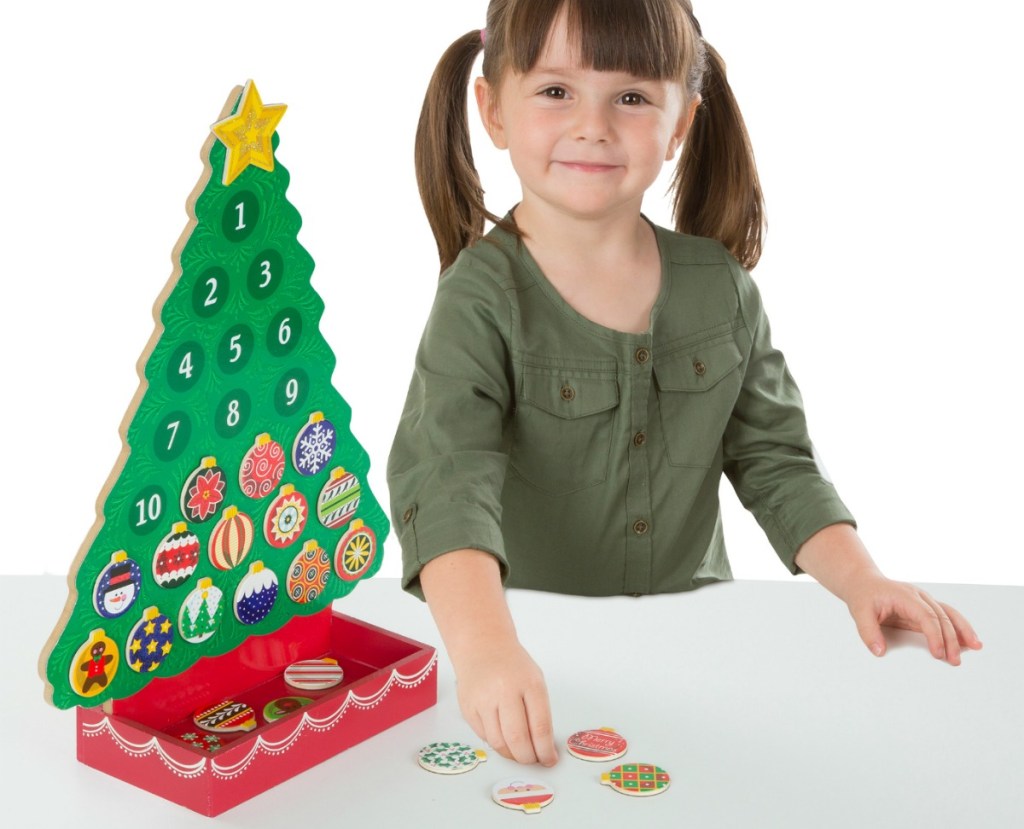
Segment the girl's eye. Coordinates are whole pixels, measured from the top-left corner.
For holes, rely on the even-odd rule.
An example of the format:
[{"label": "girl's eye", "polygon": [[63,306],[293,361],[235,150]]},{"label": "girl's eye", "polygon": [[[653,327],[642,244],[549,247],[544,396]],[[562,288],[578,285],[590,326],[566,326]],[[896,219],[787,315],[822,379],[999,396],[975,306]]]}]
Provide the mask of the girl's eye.
[{"label": "girl's eye", "polygon": [[565,98],[566,92],[564,88],[557,86],[550,86],[541,91],[542,96],[558,100],[561,100]]},{"label": "girl's eye", "polygon": [[620,99],[623,104],[633,106],[646,103],[644,96],[637,92],[627,92],[622,95]]}]

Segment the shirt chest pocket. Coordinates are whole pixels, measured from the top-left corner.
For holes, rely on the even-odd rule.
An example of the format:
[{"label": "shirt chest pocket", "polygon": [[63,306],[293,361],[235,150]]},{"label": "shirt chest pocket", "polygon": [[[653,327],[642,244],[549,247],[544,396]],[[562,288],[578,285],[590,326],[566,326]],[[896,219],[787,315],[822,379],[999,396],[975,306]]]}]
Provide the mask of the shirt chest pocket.
[{"label": "shirt chest pocket", "polygon": [[701,344],[673,354],[666,359],[655,361],[654,370],[660,416],[669,463],[676,466],[709,468],[715,455],[742,386],[742,375],[739,370],[743,357],[732,339],[711,344]]},{"label": "shirt chest pocket", "polygon": [[601,377],[592,372],[524,367],[517,405],[509,463],[517,475],[535,488],[551,494],[566,494],[599,484],[607,479],[613,422],[619,402],[619,388],[614,372]]}]

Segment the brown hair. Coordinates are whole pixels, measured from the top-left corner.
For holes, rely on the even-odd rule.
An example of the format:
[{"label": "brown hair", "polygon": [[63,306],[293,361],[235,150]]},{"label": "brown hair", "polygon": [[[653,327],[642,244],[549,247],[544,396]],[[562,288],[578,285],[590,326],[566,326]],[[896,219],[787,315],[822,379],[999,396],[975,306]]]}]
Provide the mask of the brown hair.
[{"label": "brown hair", "polygon": [[680,80],[691,100],[698,94],[703,98],[684,145],[672,181],[674,219],[677,231],[719,239],[746,268],[753,268],[760,257],[764,227],[763,198],[750,143],[741,114],[726,78],[725,65],[716,51],[704,41],[689,0],[491,0],[487,15],[485,48],[481,30],[471,31],[454,42],[442,57],[429,84],[416,135],[415,160],[420,195],[438,247],[443,272],[463,248],[482,238],[486,219],[518,235],[518,229],[486,210],[470,144],[466,98],[473,65],[480,50],[484,48],[483,77],[496,89],[506,71],[527,72],[537,63],[556,15],[564,8],[569,37],[579,43],[580,65],[600,71],[621,71],[640,77]]}]

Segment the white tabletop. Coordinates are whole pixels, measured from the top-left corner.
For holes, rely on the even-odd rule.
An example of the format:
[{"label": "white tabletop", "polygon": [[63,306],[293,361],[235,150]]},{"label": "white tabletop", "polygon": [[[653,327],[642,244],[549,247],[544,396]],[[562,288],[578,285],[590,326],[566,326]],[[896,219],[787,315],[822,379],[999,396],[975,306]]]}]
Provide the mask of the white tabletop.
[{"label": "white tabletop", "polygon": [[[439,740],[479,743],[458,712],[451,669],[441,651],[436,706],[214,819],[224,826],[443,826],[450,821],[473,828],[527,820],[553,826],[794,827],[1024,827],[1024,587],[933,585],[925,588],[966,614],[985,643],[984,651],[966,653],[959,669],[934,661],[917,635],[890,632],[888,655],[878,660],[861,643],[844,606],[815,583],[744,581],[710,586],[685,595],[594,600],[512,590],[509,597],[522,640],[546,672],[559,743],[576,730],[612,725],[630,740],[625,762],[651,762],[671,772],[672,786],[656,797],[630,799],[598,784],[609,764],[583,762],[564,753],[555,769],[524,768],[495,755],[468,775],[442,776],[421,770],[414,759],[420,746]],[[39,651],[62,609],[67,589],[61,577],[0,578],[0,597],[11,671],[4,692],[9,717],[1,743],[0,784],[7,826],[144,826],[148,829],[210,825],[207,819],[76,762],[74,714],[47,707],[35,669]],[[428,643],[441,645],[425,605],[402,593],[395,579],[380,579],[362,584],[337,606],[350,615]],[[490,787],[501,778],[532,776],[556,789],[556,800],[537,817],[502,809],[490,801]]]}]

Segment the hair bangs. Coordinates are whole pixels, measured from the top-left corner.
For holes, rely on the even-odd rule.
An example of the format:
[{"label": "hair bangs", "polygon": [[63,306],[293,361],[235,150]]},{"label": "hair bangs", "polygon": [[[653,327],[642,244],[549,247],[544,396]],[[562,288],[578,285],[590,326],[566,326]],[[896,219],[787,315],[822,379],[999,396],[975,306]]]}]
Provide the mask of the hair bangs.
[{"label": "hair bangs", "polygon": [[684,80],[693,61],[693,44],[685,22],[685,13],[676,0],[526,0],[511,0],[506,28],[507,68],[523,74],[536,65],[559,15],[564,12],[569,43],[581,66],[600,71],[617,71],[644,78]]}]

